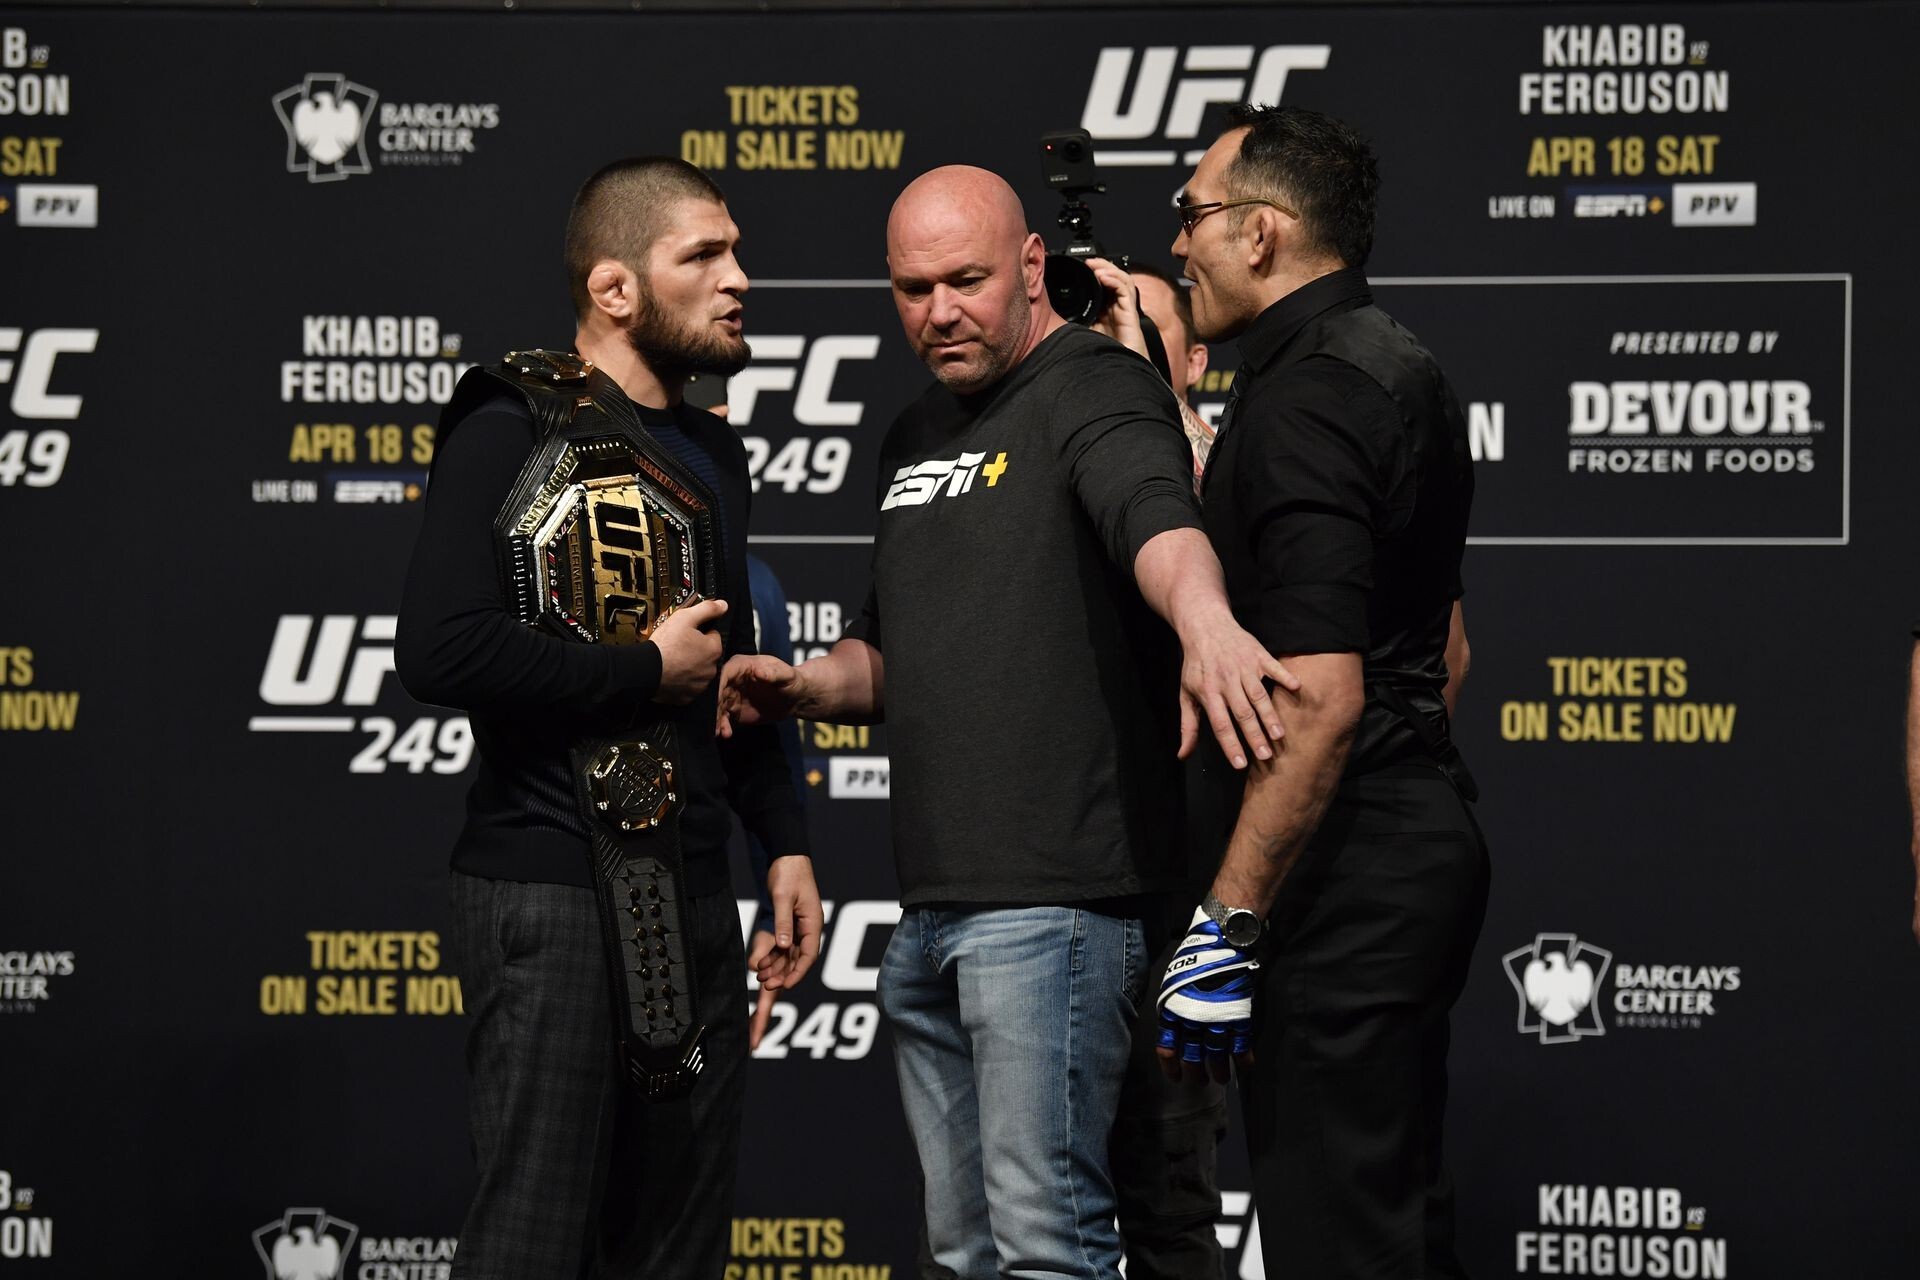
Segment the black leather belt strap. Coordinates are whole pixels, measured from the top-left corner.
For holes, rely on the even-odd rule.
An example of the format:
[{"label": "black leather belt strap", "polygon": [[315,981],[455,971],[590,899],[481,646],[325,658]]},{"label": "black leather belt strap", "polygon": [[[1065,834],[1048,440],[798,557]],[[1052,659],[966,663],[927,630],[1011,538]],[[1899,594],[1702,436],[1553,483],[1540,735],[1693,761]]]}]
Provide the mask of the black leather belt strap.
[{"label": "black leather belt strap", "polygon": [[682,802],[674,761],[672,725],[658,722],[638,727],[630,738],[584,740],[572,750],[577,798],[592,833],[592,864],[622,1067],[630,1081],[651,1101],[682,1096],[691,1089],[702,1067],[704,1027],[697,1019],[695,961],[682,912],[684,879],[677,823]]},{"label": "black leather belt strap", "polygon": [[1378,701],[1405,722],[1434,760],[1440,771],[1455,787],[1465,801],[1472,803],[1479,799],[1479,786],[1451,738],[1438,732],[1427,717],[1421,714],[1399,689],[1377,680],[1368,687]]}]

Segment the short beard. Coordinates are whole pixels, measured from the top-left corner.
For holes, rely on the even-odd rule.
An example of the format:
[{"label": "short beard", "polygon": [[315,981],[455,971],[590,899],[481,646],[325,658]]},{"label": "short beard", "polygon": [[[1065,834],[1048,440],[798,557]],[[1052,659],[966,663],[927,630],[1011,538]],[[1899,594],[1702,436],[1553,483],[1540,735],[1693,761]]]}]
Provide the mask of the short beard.
[{"label": "short beard", "polygon": [[989,389],[1005,377],[1015,363],[1015,355],[1026,343],[1032,319],[1025,293],[1018,293],[1008,312],[1001,342],[993,346],[982,345],[990,359],[986,369],[954,379],[944,376],[938,366],[929,366],[935,377],[947,390],[956,395],[972,395]]},{"label": "short beard", "polygon": [[631,346],[657,378],[664,382],[682,382],[691,374],[708,374],[731,378],[748,364],[752,351],[743,337],[730,338],[678,322],[678,318],[665,312],[643,279],[638,290],[639,305],[625,330]]}]

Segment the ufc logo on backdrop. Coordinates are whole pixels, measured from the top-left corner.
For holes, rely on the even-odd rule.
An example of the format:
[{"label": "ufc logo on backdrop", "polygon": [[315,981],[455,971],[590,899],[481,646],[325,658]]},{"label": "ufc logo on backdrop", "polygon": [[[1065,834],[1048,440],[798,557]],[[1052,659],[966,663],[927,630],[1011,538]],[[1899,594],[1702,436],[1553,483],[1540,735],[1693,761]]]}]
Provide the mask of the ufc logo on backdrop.
[{"label": "ufc logo on backdrop", "polygon": [[761,392],[794,392],[793,421],[801,426],[858,426],[865,408],[863,400],[833,400],[834,381],[843,361],[875,359],[881,343],[877,335],[828,335],[811,340],[797,336],[757,336],[752,339],[753,362],[727,382],[730,422],[737,427],[750,426]]},{"label": "ufc logo on backdrop", "polygon": [[[94,352],[100,332],[96,329],[45,328],[27,333],[21,329],[0,327],[0,382],[11,382],[10,410],[16,418],[76,420],[82,409],[81,395],[55,395],[49,390],[57,357],[64,354],[82,354]],[[19,353],[18,361],[7,357],[7,353]]]},{"label": "ufc logo on backdrop", "polygon": [[[1158,138],[1170,140],[1198,139],[1208,106],[1244,102],[1272,105],[1281,101],[1290,71],[1324,70],[1330,58],[1330,45],[1278,45],[1259,50],[1249,45],[1188,47],[1156,46],[1139,51],[1137,72],[1134,48],[1103,47],[1098,58],[1080,125],[1100,143]],[[1096,157],[1100,164],[1149,165],[1197,162],[1200,151],[1186,153],[1101,150]]]},{"label": "ufc logo on backdrop", "polygon": [[[392,642],[397,622],[394,615],[370,615],[362,623],[352,615],[328,615],[321,619],[317,638],[313,638],[315,618],[308,615],[283,615],[278,621],[259,689],[262,702],[279,707],[322,706],[333,702],[344,688],[343,704],[353,706],[372,706],[378,699],[384,677],[394,671]],[[355,647],[356,631],[361,641],[373,641]]]},{"label": "ufc logo on backdrop", "polygon": [[[258,689],[262,702],[273,709],[373,708],[381,699],[387,677],[395,671],[393,643],[397,620],[394,615],[326,615],[316,620],[312,615],[282,615],[278,620]],[[310,711],[297,714],[255,715],[248,720],[250,732],[308,734],[363,733],[368,739],[346,765],[351,774],[388,774],[403,765],[407,774],[459,775],[471,764],[474,738],[466,716],[414,716],[409,723],[385,715],[353,716]]]}]

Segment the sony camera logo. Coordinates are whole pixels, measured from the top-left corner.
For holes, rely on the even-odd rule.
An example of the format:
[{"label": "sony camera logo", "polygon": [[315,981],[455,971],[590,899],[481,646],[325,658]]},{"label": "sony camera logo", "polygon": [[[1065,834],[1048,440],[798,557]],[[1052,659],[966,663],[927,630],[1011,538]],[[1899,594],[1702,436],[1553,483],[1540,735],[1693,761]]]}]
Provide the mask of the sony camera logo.
[{"label": "sony camera logo", "polygon": [[[1101,49],[1080,124],[1099,143],[1128,142],[1157,138],[1172,142],[1199,139],[1208,106],[1244,102],[1272,105],[1280,103],[1290,71],[1326,69],[1330,56],[1330,45],[1276,45],[1260,50],[1250,45],[1188,47],[1157,46],[1139,50],[1138,71],[1134,73],[1135,50],[1126,46]],[[1095,152],[1099,165],[1149,167],[1196,164],[1204,150],[1141,150],[1107,148]]]}]

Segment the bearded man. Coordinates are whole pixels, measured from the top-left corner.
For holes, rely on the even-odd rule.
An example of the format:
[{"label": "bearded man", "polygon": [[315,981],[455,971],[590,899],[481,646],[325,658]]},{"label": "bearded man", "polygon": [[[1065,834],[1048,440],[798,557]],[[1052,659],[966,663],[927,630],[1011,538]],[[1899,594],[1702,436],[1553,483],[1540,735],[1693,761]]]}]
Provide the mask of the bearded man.
[{"label": "bearded man", "polygon": [[[478,1187],[461,1231],[455,1277],[719,1276],[727,1251],[747,1052],[742,943],[725,857],[732,810],[767,849],[775,938],[752,958],[764,986],[791,986],[816,955],[821,917],[798,796],[774,731],[748,728],[717,742],[713,681],[722,660],[754,650],[745,550],[750,489],[744,446],[724,421],[681,402],[690,373],[734,373],[745,365],[739,236],[717,185],[679,159],[642,158],[605,166],[578,191],[567,223],[566,262],[578,324],[574,353],[526,352],[468,374],[444,416],[423,526],[408,576],[396,643],[397,672],[414,697],[469,713],[481,761],[452,858],[453,939],[471,1025],[467,1051]],[[674,890],[608,915],[598,882],[610,837],[588,799],[580,743],[634,736],[628,758],[672,741],[665,798],[678,844]],[[602,470],[582,486],[571,538],[593,539],[579,561],[586,608],[555,591],[517,592],[501,568],[500,520],[539,485],[560,420],[577,426],[576,410],[606,424]],[[608,484],[639,494],[643,471],[700,514],[706,540],[675,564],[671,596],[648,595],[602,571],[657,573],[675,529],[605,503]],[[632,1087],[633,1044],[643,1041],[658,1010],[704,1022],[673,1097]],[[617,1030],[625,938],[648,935],[633,975],[649,1000],[636,1040]],[[549,601],[578,632],[526,625]],[[717,586],[699,601],[680,577]]]}]

